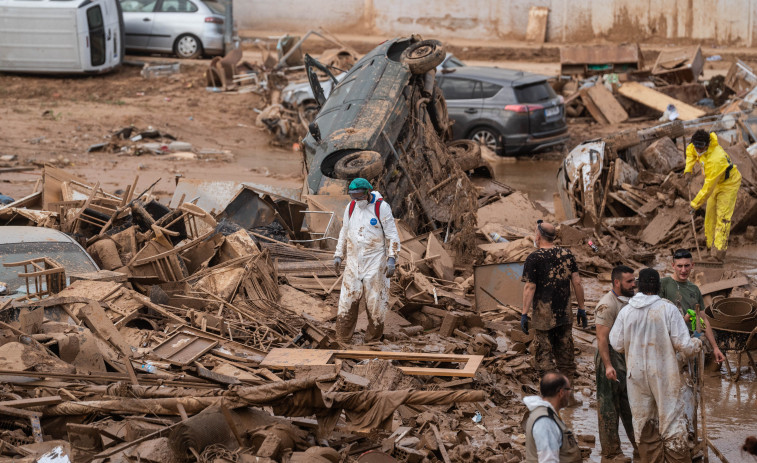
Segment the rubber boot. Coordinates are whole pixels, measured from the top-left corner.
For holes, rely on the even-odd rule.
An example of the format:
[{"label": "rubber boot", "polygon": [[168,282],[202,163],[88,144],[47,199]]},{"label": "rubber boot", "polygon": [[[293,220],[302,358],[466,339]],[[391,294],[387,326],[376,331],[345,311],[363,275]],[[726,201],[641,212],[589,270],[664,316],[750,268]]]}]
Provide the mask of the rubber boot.
[{"label": "rubber boot", "polygon": [[721,262],[725,262],[726,253],[726,249],[721,250],[714,248],[713,247],[714,252],[714,256],[717,261]]}]

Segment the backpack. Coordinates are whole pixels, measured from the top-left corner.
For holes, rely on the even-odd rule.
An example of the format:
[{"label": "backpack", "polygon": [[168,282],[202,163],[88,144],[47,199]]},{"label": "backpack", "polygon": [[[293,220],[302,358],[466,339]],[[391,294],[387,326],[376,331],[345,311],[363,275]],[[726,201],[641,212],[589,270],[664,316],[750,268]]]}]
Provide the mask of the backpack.
[{"label": "backpack", "polygon": [[[383,225],[380,219],[380,208],[382,201],[383,203],[383,198],[378,198],[375,202],[375,208],[374,212],[376,217],[378,221],[381,226],[383,233]],[[349,206],[348,214],[348,218],[351,218],[352,215],[356,206],[356,201],[352,200]]]}]

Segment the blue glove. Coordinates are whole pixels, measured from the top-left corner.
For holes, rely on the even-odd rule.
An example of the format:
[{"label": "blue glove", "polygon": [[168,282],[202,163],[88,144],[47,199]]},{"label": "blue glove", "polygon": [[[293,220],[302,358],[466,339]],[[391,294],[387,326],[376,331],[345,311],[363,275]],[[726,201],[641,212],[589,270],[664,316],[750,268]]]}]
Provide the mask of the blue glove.
[{"label": "blue glove", "polygon": [[588,328],[588,318],[585,310],[581,309],[577,309],[577,320],[580,325],[584,328]]},{"label": "blue glove", "polygon": [[522,331],[526,334],[529,334],[528,323],[528,315],[526,314],[522,314],[521,317],[521,321],[520,323]]},{"label": "blue glove", "polygon": [[386,275],[389,279],[390,278],[394,275],[396,267],[395,261],[395,257],[389,257],[387,261],[387,266]]},{"label": "blue glove", "polygon": [[702,332],[700,332],[694,331],[692,335],[692,337],[696,338],[700,338],[702,334]]}]

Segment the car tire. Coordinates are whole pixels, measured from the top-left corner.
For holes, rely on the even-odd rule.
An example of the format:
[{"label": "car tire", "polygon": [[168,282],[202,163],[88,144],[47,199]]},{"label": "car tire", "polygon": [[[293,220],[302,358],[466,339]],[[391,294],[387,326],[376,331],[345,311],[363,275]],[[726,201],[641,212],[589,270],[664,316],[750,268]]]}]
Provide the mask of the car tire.
[{"label": "car tire", "polygon": [[460,167],[464,171],[475,169],[481,165],[481,145],[473,140],[462,139],[451,142],[447,146],[449,150]]},{"label": "car tire", "polygon": [[174,43],[174,54],[181,59],[194,59],[200,57],[203,52],[203,48],[200,39],[191,34],[184,34],[179,36]]},{"label": "car tire", "polygon": [[489,127],[483,126],[472,129],[467,138],[486,147],[499,154],[501,150],[500,141],[499,142],[500,135],[493,129]]},{"label": "car tire", "polygon": [[334,176],[339,179],[350,180],[359,177],[370,179],[378,177],[383,172],[383,161],[381,156],[377,151],[359,151],[348,154],[339,159],[334,166]]},{"label": "car tire", "polygon": [[435,68],[442,63],[446,55],[444,47],[440,41],[434,40],[424,40],[413,44],[403,51],[399,60],[408,66],[412,74],[423,74]]}]

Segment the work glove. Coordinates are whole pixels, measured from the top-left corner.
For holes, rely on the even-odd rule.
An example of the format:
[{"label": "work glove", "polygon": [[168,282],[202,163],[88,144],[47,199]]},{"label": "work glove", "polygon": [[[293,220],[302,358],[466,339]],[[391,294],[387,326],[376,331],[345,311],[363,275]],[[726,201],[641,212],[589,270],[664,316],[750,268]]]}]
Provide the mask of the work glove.
[{"label": "work glove", "polygon": [[389,257],[387,261],[386,277],[390,278],[394,275],[396,267],[395,261],[395,257]]},{"label": "work glove", "polygon": [[583,309],[578,309],[577,312],[577,319],[578,323],[585,329],[588,328],[588,318],[585,310]]},{"label": "work glove", "polygon": [[689,207],[689,214],[691,215],[695,215],[696,213],[696,209],[692,208],[694,207]]},{"label": "work glove", "polygon": [[340,272],[342,260],[341,257],[335,257],[334,260],[334,268],[336,273],[339,274]]},{"label": "work glove", "polygon": [[687,184],[690,183],[693,176],[692,172],[684,172],[682,175],[682,177]]},{"label": "work glove", "polygon": [[529,334],[528,323],[528,315],[526,314],[522,314],[521,317],[521,323],[520,321],[521,328],[524,333],[528,335]]},{"label": "work glove", "polygon": [[700,332],[695,331],[692,333],[692,337],[697,339],[701,337],[702,333]]}]

